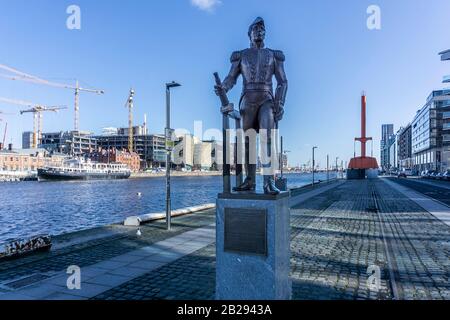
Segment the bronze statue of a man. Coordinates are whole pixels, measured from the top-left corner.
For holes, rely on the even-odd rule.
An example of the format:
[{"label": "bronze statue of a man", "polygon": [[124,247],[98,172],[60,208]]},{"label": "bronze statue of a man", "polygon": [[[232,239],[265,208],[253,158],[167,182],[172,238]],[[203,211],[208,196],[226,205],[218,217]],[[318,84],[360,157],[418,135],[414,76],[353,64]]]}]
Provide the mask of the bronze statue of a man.
[{"label": "bronze statue of a man", "polygon": [[[288,87],[288,83],[284,69],[285,56],[282,51],[267,49],[264,44],[265,36],[265,27],[264,20],[259,17],[250,25],[248,33],[251,43],[250,49],[234,52],[231,57],[232,66],[229,74],[220,87],[215,85],[215,92],[219,96],[233,88],[240,74],[243,78],[243,90],[240,103],[240,111],[242,119],[242,125],[244,132],[252,129],[258,133],[264,132],[267,137],[261,146],[268,154],[263,156],[272,157],[272,138],[274,130],[278,130],[278,122],[282,119],[284,112],[284,105]],[[245,168],[247,176],[243,184],[233,189],[236,191],[255,191],[256,183],[256,159],[250,159],[250,147],[254,148],[247,139],[245,145]],[[263,163],[262,170],[264,177],[264,193],[275,195],[281,192],[275,187],[273,164],[269,163]],[[273,93],[273,76],[275,76],[277,83],[275,95]],[[265,170],[265,166],[272,166],[271,170]]]}]

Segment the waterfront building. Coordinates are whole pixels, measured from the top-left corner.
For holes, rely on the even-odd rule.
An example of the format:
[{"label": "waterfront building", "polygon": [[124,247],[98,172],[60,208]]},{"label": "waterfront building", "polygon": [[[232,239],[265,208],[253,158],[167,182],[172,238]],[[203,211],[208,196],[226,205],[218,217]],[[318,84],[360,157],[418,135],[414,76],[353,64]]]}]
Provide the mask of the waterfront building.
[{"label": "waterfront building", "polygon": [[198,139],[191,134],[184,134],[182,135],[177,135],[176,139],[172,153],[172,161],[174,165],[178,168],[182,168],[191,169],[194,167],[194,162],[195,144],[201,143]]},{"label": "waterfront building", "polygon": [[33,136],[34,136],[33,132],[27,131],[28,132],[23,132],[22,137],[22,149],[30,149],[32,146],[33,140]]},{"label": "waterfront building", "polygon": [[42,134],[42,141],[39,147],[45,149],[49,152],[54,153],[59,153],[74,156],[80,156],[88,154],[95,151],[97,148],[97,139],[92,136],[92,133],[88,132],[80,131],[59,131],[61,132],[45,133]]},{"label": "waterfront building", "polygon": [[412,123],[412,151],[414,159],[414,168],[416,171],[433,170],[444,171],[449,168],[450,156],[450,89],[436,90],[431,93],[427,99],[426,103],[416,114]]},{"label": "waterfront building", "polygon": [[284,152],[281,156],[282,163],[283,169],[288,169],[289,167],[288,159],[288,155],[285,153]]},{"label": "waterfront building", "polygon": [[[138,125],[133,127],[133,136],[142,136],[147,135],[147,131],[146,127],[142,125]],[[119,128],[117,134],[119,135],[123,135],[128,136],[130,131],[129,128]]]},{"label": "waterfront building", "polygon": [[141,161],[140,157],[137,153],[113,149],[106,150],[102,149],[90,154],[89,158],[93,161],[97,162],[106,163],[115,163],[126,164],[132,172],[138,172],[141,167]]},{"label": "waterfront building", "polygon": [[140,136],[136,138],[139,140],[144,142],[142,147],[137,149],[138,154],[142,154],[142,150],[147,155],[146,161],[151,164],[152,167],[158,167],[165,166],[166,151],[166,147],[165,136],[162,134],[151,134],[153,135],[148,135],[144,137]]},{"label": "waterfront building", "polygon": [[412,127],[410,122],[407,126],[400,128],[396,135],[397,137],[397,150],[398,166],[400,170],[407,169],[413,169],[412,146]]},{"label": "waterfront building", "polygon": [[36,171],[37,169],[52,165],[59,165],[68,157],[63,155],[50,155],[47,150],[41,148],[37,149],[22,149],[0,150],[0,171],[12,171],[27,172]]},{"label": "waterfront building", "polygon": [[[221,170],[223,166],[222,165],[223,160],[222,157],[222,144],[214,140],[204,141],[197,142],[194,146],[194,169],[213,170]],[[230,159],[230,163],[233,164],[234,159],[232,156]],[[234,148],[234,144],[229,147]],[[233,153],[229,154],[232,155]]]},{"label": "waterfront building", "polygon": [[380,165],[382,169],[386,171],[389,166],[389,140],[392,135],[393,135],[394,131],[394,125],[392,124],[383,124],[382,127],[382,132],[380,146]]},{"label": "waterfront building", "polygon": [[[161,134],[147,134],[147,130],[145,126],[137,126],[133,128],[133,132],[135,133],[133,141],[133,151],[137,153],[141,160],[141,168],[145,169],[148,168],[157,168],[165,166],[165,136]],[[105,150],[114,149],[124,151],[128,151],[128,128],[108,128],[103,130],[103,135],[95,136],[98,146]]]}]

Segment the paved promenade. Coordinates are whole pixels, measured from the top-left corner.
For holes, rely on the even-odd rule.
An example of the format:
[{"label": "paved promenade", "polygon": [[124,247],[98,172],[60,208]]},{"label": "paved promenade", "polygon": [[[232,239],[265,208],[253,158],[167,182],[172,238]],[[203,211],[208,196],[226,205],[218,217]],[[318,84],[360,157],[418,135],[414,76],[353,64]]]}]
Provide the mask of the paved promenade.
[{"label": "paved promenade", "polygon": [[[313,190],[305,190],[296,197],[298,204],[293,203],[291,214],[292,227],[291,238],[291,272],[294,299],[450,299],[450,227],[432,214],[435,207],[440,214],[448,214],[450,209],[442,204],[428,203],[429,199],[411,199],[406,191],[398,188],[395,182],[379,179],[372,181],[351,181],[339,182]],[[142,236],[138,237],[135,229],[112,225],[104,237],[92,237],[87,241],[57,248],[50,253],[36,255],[20,260],[0,263],[0,299],[215,299],[215,215],[213,209],[194,214],[175,218],[172,232],[165,232],[163,220],[142,226]],[[68,290],[66,284],[67,277],[66,270],[71,264],[81,267],[81,290]],[[368,269],[380,271],[379,285],[368,287]],[[431,208],[428,213],[423,207]]]}]

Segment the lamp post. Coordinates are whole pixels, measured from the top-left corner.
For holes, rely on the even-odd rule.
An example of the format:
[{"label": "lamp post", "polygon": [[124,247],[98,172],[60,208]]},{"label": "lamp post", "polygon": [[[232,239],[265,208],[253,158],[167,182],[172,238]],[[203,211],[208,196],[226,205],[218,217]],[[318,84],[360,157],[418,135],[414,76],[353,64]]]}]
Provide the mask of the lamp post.
[{"label": "lamp post", "polygon": [[341,160],[341,170],[340,175],[342,180],[344,177],[344,162],[345,161]]},{"label": "lamp post", "polygon": [[170,173],[171,162],[172,144],[172,131],[170,121],[170,89],[181,86],[179,83],[174,81],[166,84],[166,126],[165,130],[166,152],[166,226],[168,231],[172,230],[171,229],[171,196]]},{"label": "lamp post", "polygon": [[[284,156],[282,160],[282,169],[284,165],[284,159],[287,159],[288,153],[292,153],[291,152],[290,150],[284,150],[283,155],[284,153]],[[288,161],[286,161],[286,168],[288,168]]]},{"label": "lamp post", "polygon": [[312,184],[314,188],[315,182],[315,149],[319,148],[316,146],[315,145],[312,149],[312,177],[313,182]]},{"label": "lamp post", "polygon": [[339,176],[339,172],[338,163],[339,157],[336,157],[336,177],[338,180]]},{"label": "lamp post", "polygon": [[327,155],[327,170],[326,168],[327,176],[327,183],[329,183],[329,155]]},{"label": "lamp post", "polygon": [[286,156],[287,158],[287,154],[291,152],[290,150],[284,150],[284,140],[283,136],[281,136],[280,141],[280,155],[279,159],[280,165],[280,172],[281,178],[283,178],[284,168],[284,160]]}]

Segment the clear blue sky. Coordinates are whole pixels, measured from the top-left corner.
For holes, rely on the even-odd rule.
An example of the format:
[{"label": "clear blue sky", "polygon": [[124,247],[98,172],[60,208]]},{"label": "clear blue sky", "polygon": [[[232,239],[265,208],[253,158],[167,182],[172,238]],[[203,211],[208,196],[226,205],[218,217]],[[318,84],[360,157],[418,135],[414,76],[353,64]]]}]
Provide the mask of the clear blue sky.
[{"label": "clear blue sky", "polygon": [[[184,85],[173,94],[173,127],[193,130],[194,121],[203,119],[204,129],[220,127],[219,101],[212,91],[213,82],[212,73],[217,70],[223,77],[228,71],[231,51],[248,47],[247,28],[257,15],[266,19],[267,47],[284,50],[286,56],[286,70],[290,83],[285,118],[281,126],[290,155],[290,164],[305,163],[311,158],[311,145],[318,145],[318,158],[323,167],[327,154],[347,160],[353,155],[353,138],[359,135],[360,92],[366,90],[368,97],[368,134],[375,138],[374,149],[378,157],[381,123],[394,123],[396,128],[410,121],[431,90],[441,88],[442,75],[450,74],[450,65],[439,61],[438,52],[450,48],[450,2],[446,0],[376,0],[256,1],[221,0],[221,4],[208,11],[193,5],[190,0],[153,1],[59,0],[0,0],[0,64],[5,64],[43,78],[66,82],[77,77],[84,84],[106,90],[105,96],[81,94],[81,128],[99,133],[104,126],[127,126],[127,110],[124,106],[130,86],[136,89],[135,121],[141,123],[144,112],[148,114],[150,132],[164,132],[164,83],[175,79]],[[0,96],[47,104],[68,105],[69,109],[58,114],[44,114],[44,131],[70,130],[73,126],[73,92],[66,90],[0,79]],[[32,117],[28,115],[6,116],[10,128],[7,140],[20,147],[22,131],[32,130]],[[80,5],[82,12],[82,29],[74,32],[66,28],[66,8],[72,4]],[[366,8],[373,3],[381,7],[382,30],[371,31],[366,28]],[[21,107],[0,104],[0,111],[17,112]],[[241,87],[239,83],[229,98],[237,102]]]}]

